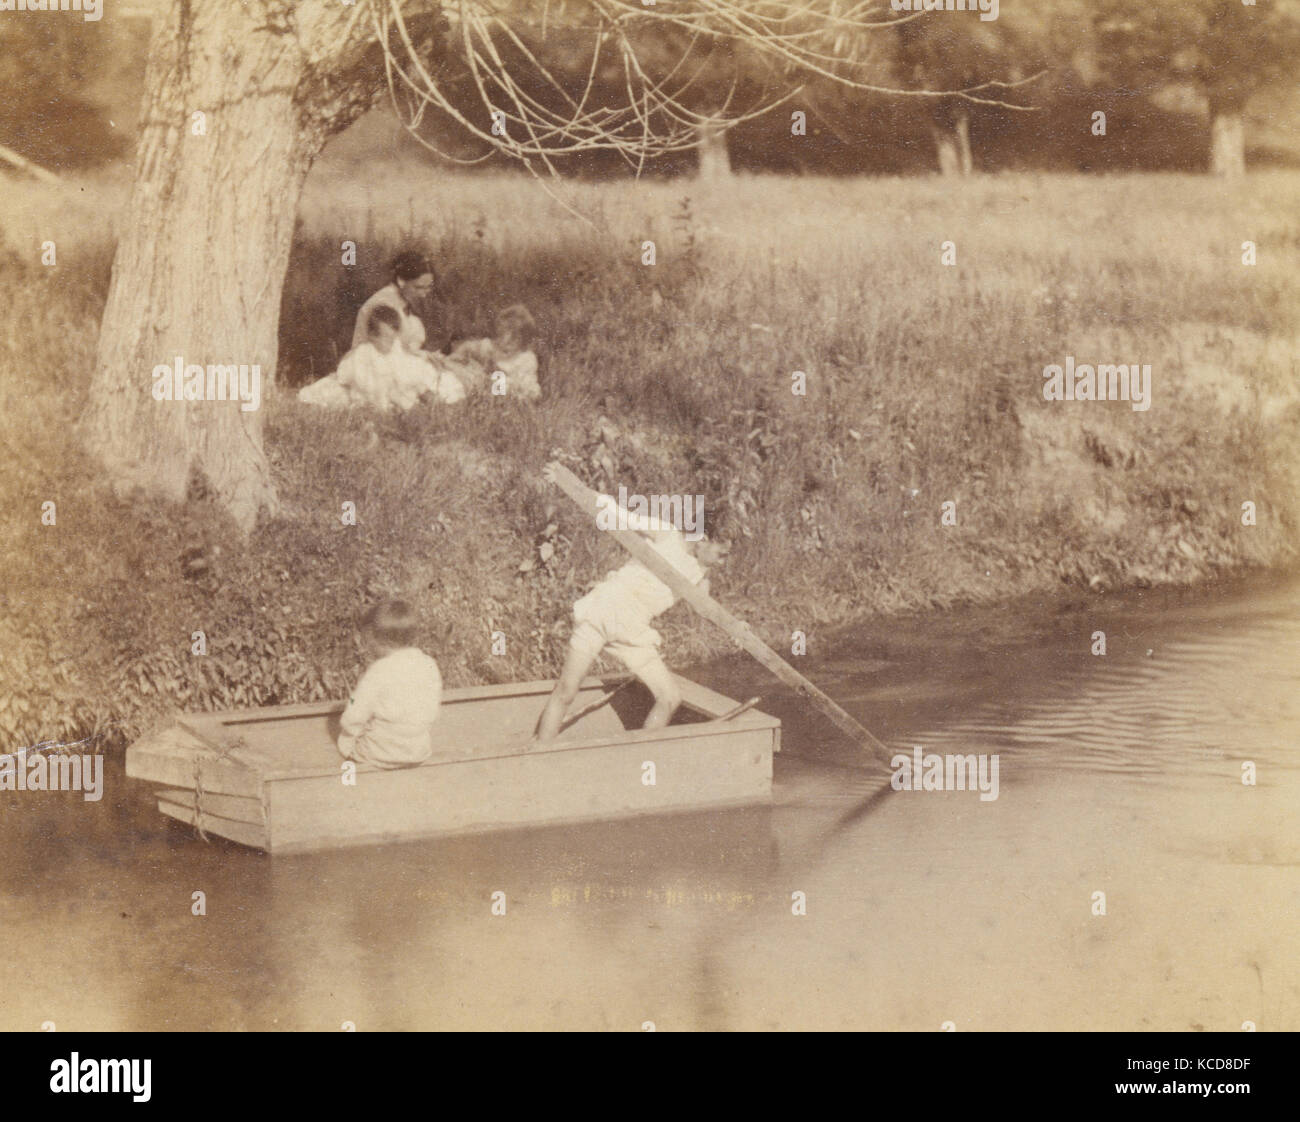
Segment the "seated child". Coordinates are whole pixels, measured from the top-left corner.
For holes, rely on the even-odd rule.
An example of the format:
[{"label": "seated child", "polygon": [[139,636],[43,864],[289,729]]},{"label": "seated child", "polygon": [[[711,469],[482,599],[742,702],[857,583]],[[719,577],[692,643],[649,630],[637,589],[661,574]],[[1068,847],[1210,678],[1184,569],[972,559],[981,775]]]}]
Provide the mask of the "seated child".
[{"label": "seated child", "polygon": [[426,392],[451,405],[465,398],[464,387],[454,373],[438,366],[422,355],[411,354],[400,341],[401,318],[396,309],[380,303],[371,311],[367,323],[368,338],[345,356],[336,372],[300,390],[297,398],[305,403],[333,407],[370,405],[380,409],[408,410]]},{"label": "seated child", "polygon": [[388,600],[371,607],[362,618],[359,633],[364,648],[374,659],[361,677],[342,715],[338,748],[343,757],[385,768],[414,765],[428,759],[433,755],[432,730],[440,709],[442,682],[437,662],[413,645],[418,623],[410,606],[402,601]]},{"label": "seated child", "polygon": [[[674,592],[635,558],[607,576],[573,606],[575,624],[563,669],[538,723],[535,740],[543,743],[556,737],[566,712],[598,655],[608,650],[653,693],[655,700],[643,727],[650,730],[666,726],[681,700],[676,681],[659,654],[661,635],[650,626],[654,618],[666,611],[677,601]],[[708,591],[707,569],[723,558],[729,547],[703,539],[692,543],[674,526],[635,512],[623,511],[627,527],[643,535],[660,555],[691,582]],[[588,491],[594,509],[616,515],[619,509],[613,497]],[[542,475],[554,483],[554,468],[549,464]]]},{"label": "seated child", "polygon": [[536,334],[536,323],[524,305],[516,304],[502,310],[496,317],[495,337],[467,340],[453,348],[450,358],[467,389],[472,392],[492,393],[494,375],[497,371],[504,372],[506,393],[530,400],[539,399],[541,391],[537,376],[537,356],[531,348]]}]

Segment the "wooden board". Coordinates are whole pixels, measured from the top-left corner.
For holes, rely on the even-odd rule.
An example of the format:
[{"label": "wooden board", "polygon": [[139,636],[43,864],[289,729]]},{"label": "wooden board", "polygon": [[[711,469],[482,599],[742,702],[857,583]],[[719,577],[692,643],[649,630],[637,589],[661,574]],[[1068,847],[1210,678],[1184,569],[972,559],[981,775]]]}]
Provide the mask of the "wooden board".
[{"label": "wooden board", "polygon": [[235,753],[223,758],[183,727],[175,725],[129,747],[126,756],[126,773],[129,778],[145,779],[172,787],[193,789],[196,785],[196,771],[205,791],[261,799],[263,778],[259,771],[242,758],[242,753]]},{"label": "wooden board", "polygon": [[[356,787],[343,785],[337,777],[281,780],[268,784],[271,851],[280,852],[486,830],[600,819],[613,816],[764,801],[770,797],[772,766],[770,731],[753,729],[671,739],[649,739],[597,747],[473,760],[466,763],[358,774]],[[646,762],[654,763],[654,785],[642,783]]]},{"label": "wooden board", "polygon": [[[211,815],[265,826],[266,818],[265,804],[259,799],[218,794],[205,790],[202,797],[202,812],[205,818]],[[181,789],[166,787],[158,789],[158,796],[182,807],[193,809],[196,802],[196,792],[192,789]]]},{"label": "wooden board", "polygon": [[[247,846],[269,851],[269,838],[265,827],[246,822],[206,815],[202,819],[203,830],[210,834],[214,834]],[[160,798],[158,802],[158,808],[162,813],[189,825],[194,825],[194,809]]]}]

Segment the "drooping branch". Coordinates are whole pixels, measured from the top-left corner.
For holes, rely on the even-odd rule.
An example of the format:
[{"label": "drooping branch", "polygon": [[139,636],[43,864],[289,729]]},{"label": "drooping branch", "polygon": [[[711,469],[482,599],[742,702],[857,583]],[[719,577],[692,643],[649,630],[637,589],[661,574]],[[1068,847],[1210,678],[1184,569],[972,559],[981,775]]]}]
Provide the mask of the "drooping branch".
[{"label": "drooping branch", "polygon": [[[482,114],[455,98],[449,81],[432,73],[416,48],[404,0],[370,0],[373,39],[382,50],[385,76],[395,105],[409,109],[402,122],[420,143],[438,152],[417,130],[428,106],[438,109],[486,146],[485,155],[457,161],[472,164],[499,150],[531,167],[534,161],[554,172],[553,159],[586,151],[611,150],[639,169],[646,159],[694,148],[700,129],[716,121],[723,100],[728,128],[759,117],[798,95],[805,80],[815,77],[856,92],[934,100],[956,100],[1020,111],[1032,108],[997,95],[1036,82],[1042,72],[1012,81],[991,79],[958,89],[905,89],[871,80],[880,66],[870,43],[917,15],[894,16],[884,0],[669,0],[651,5],[638,0],[584,0],[567,4],[545,4],[530,17],[520,4],[504,6],[485,0],[463,0],[445,7],[462,79],[471,86]],[[773,79],[751,104],[736,106],[737,81],[722,98],[700,99],[696,90],[723,47],[768,70]],[[537,42],[544,42],[550,28],[584,35],[590,42],[590,62],[566,80],[528,39],[541,23]],[[606,95],[614,82],[600,80],[610,54],[617,54],[623,92],[614,104]],[[676,56],[664,62],[664,41],[678,48]]]},{"label": "drooping branch", "polygon": [[447,41],[450,26],[444,14],[436,7],[404,20],[404,40],[401,44],[376,38],[374,24],[367,11],[368,1],[349,5],[302,5],[296,14],[295,30],[304,59],[304,76],[297,89],[295,98],[303,130],[322,141],[341,131],[378,103],[388,88],[386,77],[387,59],[397,51],[422,59],[445,58],[448,52]]}]

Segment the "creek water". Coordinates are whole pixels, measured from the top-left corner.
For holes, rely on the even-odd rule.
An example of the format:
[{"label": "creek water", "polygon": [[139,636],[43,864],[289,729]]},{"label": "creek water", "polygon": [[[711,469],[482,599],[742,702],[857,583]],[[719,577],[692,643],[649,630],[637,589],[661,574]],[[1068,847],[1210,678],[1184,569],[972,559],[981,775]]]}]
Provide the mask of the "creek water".
[{"label": "creek water", "polygon": [[[271,858],[161,818],[147,792],[111,760],[102,802],[46,792],[0,793],[0,936],[0,1029],[328,1029],[540,1028],[641,1030],[802,1028],[937,1029],[1300,1029],[1300,580],[1270,578],[1195,590],[1044,601],[875,622],[815,642],[799,667],[897,751],[998,757],[997,798],[971,791],[891,790],[887,772],[748,660],[727,658],[690,675],[738,699],[762,692],[764,708],[784,721],[771,806]],[[506,914],[492,915],[492,893],[505,892]],[[205,893],[206,915],[192,915],[192,893]],[[1106,654],[1093,654],[1097,631],[1106,633]]]}]

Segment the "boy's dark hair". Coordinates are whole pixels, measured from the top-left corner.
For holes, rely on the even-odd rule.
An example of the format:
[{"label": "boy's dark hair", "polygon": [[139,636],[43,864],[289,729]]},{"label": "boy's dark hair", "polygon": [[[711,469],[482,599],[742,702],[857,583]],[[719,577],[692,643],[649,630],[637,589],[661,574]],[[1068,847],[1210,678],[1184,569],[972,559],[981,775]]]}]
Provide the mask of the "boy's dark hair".
[{"label": "boy's dark hair", "polygon": [[388,646],[401,647],[414,645],[418,626],[416,614],[408,602],[400,600],[385,600],[374,605],[361,616],[360,626],[363,631],[374,636],[380,642]]},{"label": "boy's dark hair", "polygon": [[417,251],[406,251],[396,255],[392,262],[392,270],[396,279],[406,281],[415,280],[424,275],[434,275],[434,270],[431,263],[425,255]]},{"label": "boy's dark hair", "polygon": [[376,336],[380,324],[386,325],[400,332],[402,325],[402,318],[396,309],[386,304],[379,304],[371,310],[368,316],[366,325],[367,333],[371,336]]}]

